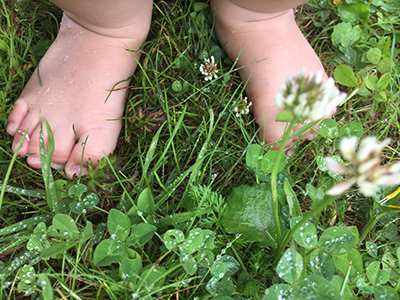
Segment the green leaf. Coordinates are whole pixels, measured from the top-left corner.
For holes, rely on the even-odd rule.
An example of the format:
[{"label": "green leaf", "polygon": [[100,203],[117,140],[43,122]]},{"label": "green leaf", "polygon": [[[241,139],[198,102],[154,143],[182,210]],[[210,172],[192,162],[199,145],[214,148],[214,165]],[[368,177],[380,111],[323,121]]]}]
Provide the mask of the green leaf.
[{"label": "green leaf", "polygon": [[79,244],[82,245],[93,236],[93,226],[91,222],[89,221],[88,221],[83,231],[80,239]]},{"label": "green leaf", "polygon": [[339,255],[334,255],[333,258],[335,265],[338,270],[344,274],[346,274],[347,271],[349,267],[350,263],[352,263],[350,271],[350,276],[355,276],[362,273],[363,271],[363,264],[361,256],[359,252],[354,248],[352,248],[346,253]]},{"label": "green leaf", "polygon": [[48,49],[51,45],[53,41],[51,40],[41,40],[33,47],[33,51],[34,55],[39,56],[44,56]]},{"label": "green leaf", "polygon": [[239,270],[240,266],[237,260],[233,257],[228,255],[225,255],[221,257],[219,261],[224,263],[226,267],[226,276],[229,277],[233,275]]},{"label": "green leaf", "polygon": [[266,295],[261,299],[264,300],[275,300],[279,299],[292,300],[296,300],[293,288],[290,285],[286,284],[276,284],[266,290]]},{"label": "green leaf", "polygon": [[336,122],[332,119],[328,118],[321,121],[318,126],[321,135],[326,138],[335,138],[338,134],[338,130]]},{"label": "green leaf", "polygon": [[384,57],[377,65],[377,67],[378,71],[382,73],[390,71],[394,66],[394,64],[393,60],[389,57]]},{"label": "green leaf", "polygon": [[120,270],[122,274],[122,275],[127,274],[130,282],[136,282],[137,280],[137,276],[139,276],[142,272],[142,263],[140,258],[130,259],[126,257],[123,257],[120,263]]},{"label": "green leaf", "polygon": [[77,214],[82,214],[87,212],[85,207],[83,206],[82,202],[78,201],[71,201],[73,202],[69,203],[69,207],[71,211]]},{"label": "green leaf", "polygon": [[391,78],[389,73],[385,73],[387,74],[382,75],[379,79],[376,86],[378,90],[384,91],[389,83]]},{"label": "green leaf", "polygon": [[[276,159],[276,157],[278,153],[278,151],[275,151],[271,150],[263,156],[260,169],[264,172],[268,173],[272,173],[273,166]],[[286,164],[287,159],[286,155],[283,154],[280,160],[278,167],[278,172],[281,172],[284,168]]]},{"label": "green leaf", "polygon": [[61,237],[67,240],[77,240],[79,237],[79,232],[76,226],[75,222],[70,216],[63,214],[58,214],[54,216],[52,223],[55,228],[59,230],[60,234]]},{"label": "green leaf", "polygon": [[284,185],[284,189],[286,197],[287,202],[289,207],[291,217],[295,217],[302,216],[302,213],[299,202],[298,201],[296,193],[293,190],[287,178],[285,178]]},{"label": "green leaf", "polygon": [[290,122],[292,121],[294,117],[292,113],[293,112],[288,111],[284,111],[280,113],[279,113],[276,118],[275,121],[278,122]]},{"label": "green leaf", "polygon": [[375,290],[374,287],[371,286],[366,283],[364,278],[359,277],[356,282],[356,285],[357,287],[362,293],[367,294],[373,294]]},{"label": "green leaf", "polygon": [[0,51],[4,51],[3,52],[7,51],[9,47],[8,45],[4,40],[0,39]]},{"label": "green leaf", "polygon": [[351,46],[357,41],[361,38],[361,34],[362,30],[359,26],[355,26],[353,27],[350,23],[346,22],[342,22],[334,26],[334,29],[332,34],[331,37],[333,45],[336,47],[342,46],[343,48],[347,48]]},{"label": "green leaf", "polygon": [[[317,238],[317,232],[315,226],[315,225],[310,222],[307,222],[297,230],[294,232],[293,236],[296,242],[302,247],[307,249],[311,249],[315,247],[317,244],[318,239]],[[295,217],[290,220],[290,227],[293,228],[297,223],[303,219],[302,217]]]},{"label": "green leaf", "polygon": [[177,246],[185,240],[185,239],[184,235],[182,231],[175,229],[171,229],[173,230],[168,230],[163,236],[163,240],[166,247],[169,250],[176,247]]},{"label": "green leaf", "polygon": [[39,285],[42,289],[42,296],[44,300],[53,300],[53,294],[52,287],[47,275],[45,274],[39,274],[38,277],[38,281]]},{"label": "green leaf", "polygon": [[94,253],[93,262],[96,266],[107,266],[113,263],[116,263],[120,261],[124,255],[124,249],[121,242],[117,240],[118,241],[114,240],[108,239],[100,242],[100,243],[96,248]]},{"label": "green leaf", "polygon": [[[159,267],[151,265],[147,265],[144,269],[140,278],[141,283],[139,283],[143,286],[148,287],[152,287],[153,291],[158,289],[161,285],[162,286],[165,280],[166,274],[165,276],[166,270],[164,267]],[[152,293],[151,291],[148,292]]]},{"label": "green leaf", "polygon": [[219,280],[215,277],[212,277],[206,286],[206,289],[210,294],[215,295],[224,295],[229,296],[233,294],[236,290],[235,286],[232,281],[232,279],[228,277],[224,277],[223,279]]},{"label": "green leaf", "polygon": [[299,280],[304,267],[303,260],[302,256],[293,249],[291,248],[286,250],[278,263],[276,270],[279,277],[291,284],[295,283]]},{"label": "green leaf", "polygon": [[131,224],[129,218],[122,212],[116,209],[111,209],[108,214],[107,227],[113,239],[117,238],[118,239],[122,241],[125,241],[128,236],[129,236]]},{"label": "green leaf", "polygon": [[364,23],[368,22],[369,18],[369,5],[365,4],[343,4],[338,7],[338,14],[342,21],[347,22],[349,22],[353,24],[360,23],[360,22]]},{"label": "green leaf", "polygon": [[337,82],[342,85],[350,87],[356,87],[358,86],[358,82],[356,77],[353,71],[349,66],[345,65],[338,65],[335,70],[334,73],[334,77]]},{"label": "green leaf", "polygon": [[[337,290],[340,291],[343,285],[344,281],[344,280],[343,276],[339,275],[334,275],[331,281],[332,286]],[[346,281],[345,286],[345,287],[342,294],[342,300],[354,300],[352,289],[350,289],[350,287],[348,283]]]},{"label": "green leaf", "polygon": [[332,254],[341,254],[345,253],[353,247],[356,237],[352,231],[345,227],[330,227],[324,231],[320,238],[318,243],[321,249],[326,252]]},{"label": "green leaf", "polygon": [[173,82],[172,85],[172,89],[176,92],[181,92],[182,90],[182,85],[180,81],[177,80]]},{"label": "green leaf", "polygon": [[366,87],[371,90],[373,91],[377,89],[378,77],[373,75],[369,75],[367,78],[365,84],[366,82]]},{"label": "green leaf", "polygon": [[366,56],[369,61],[373,64],[378,64],[382,57],[382,51],[378,48],[371,48],[366,52]]},{"label": "green leaf", "polygon": [[310,257],[310,263],[312,270],[313,273],[319,276],[321,276],[330,281],[333,277],[335,268],[334,267],[334,263],[331,257],[331,256],[320,250],[319,250],[312,252],[312,253]]},{"label": "green leaf", "polygon": [[44,249],[40,256],[40,258],[46,260],[52,257],[54,257],[53,258],[59,254],[61,254],[68,250],[74,246],[79,242],[75,241],[65,241],[67,242],[62,242],[54,245],[48,248]]},{"label": "green leaf", "polygon": [[394,288],[387,286],[377,286],[375,289],[375,294],[374,292],[375,299],[396,300],[398,300],[399,299],[398,294]]},{"label": "green leaf", "polygon": [[138,198],[137,206],[140,211],[142,211],[144,216],[153,215],[155,212],[155,205],[153,196],[150,189],[149,188],[145,188],[140,194]]},{"label": "green leaf", "polygon": [[[378,249],[377,245],[373,242],[371,241],[367,241],[366,244],[366,249],[369,255],[375,258],[377,257],[378,253]],[[399,250],[400,248],[398,248],[398,252]]]},{"label": "green leaf", "polygon": [[329,281],[322,277],[313,274],[308,276],[300,281],[295,289],[295,294],[297,295],[296,299],[305,299],[326,300],[335,300],[342,299],[340,294]]},{"label": "green leaf", "polygon": [[157,229],[158,228],[150,224],[142,223],[133,227],[131,235],[130,235],[125,243],[129,246],[133,246],[136,248],[141,247],[149,241],[153,236]]},{"label": "green leaf", "polygon": [[99,200],[98,196],[94,193],[90,193],[86,195],[82,201],[82,203],[84,206],[84,207],[89,209],[97,205],[97,204]]},{"label": "green leaf", "polygon": [[246,165],[250,168],[258,168],[260,164],[263,157],[264,151],[261,145],[256,144],[252,144],[247,147],[246,156]]},{"label": "green leaf", "polygon": [[203,234],[204,238],[203,244],[201,246],[202,249],[206,249],[213,250],[215,247],[214,241],[215,239],[215,234],[210,230],[203,230]]},{"label": "green leaf", "polygon": [[81,184],[76,184],[78,185],[74,185],[69,188],[68,193],[69,196],[74,197],[74,199],[78,198],[80,199],[83,194],[87,191],[87,187],[85,185]]},{"label": "green leaf", "polygon": [[34,251],[41,252],[43,251],[43,247],[39,240],[35,237],[34,237],[30,239],[29,240],[27,243],[27,247],[28,251]]},{"label": "green leaf", "polygon": [[200,2],[196,2],[193,4],[193,8],[195,12],[199,12],[203,10],[208,7],[208,4],[206,3]]},{"label": "green leaf", "polygon": [[241,239],[248,241],[259,241],[270,246],[276,246],[276,228],[273,216],[272,199],[272,195],[270,185],[269,183],[254,184],[253,186],[241,185],[232,189],[230,196],[230,200],[224,213],[221,220],[222,224],[227,232],[236,233],[241,233],[242,235]]},{"label": "green leaf", "polygon": [[202,250],[200,256],[197,261],[200,267],[209,268],[213,265],[214,261],[214,257],[215,259],[213,252],[209,250]]},{"label": "green leaf", "polygon": [[381,262],[379,261],[372,261],[368,266],[366,270],[367,277],[370,283],[374,286],[385,284],[389,279],[389,273],[386,269],[381,269]]},{"label": "green leaf", "polygon": [[225,276],[227,269],[226,265],[223,262],[219,261],[215,261],[210,270],[211,275],[216,278],[222,279]]},{"label": "green leaf", "polygon": [[191,254],[197,251],[203,241],[203,233],[202,229],[198,228],[195,228],[190,231],[188,236],[185,242],[180,245],[179,248],[181,252],[185,252]]},{"label": "green leaf", "polygon": [[362,124],[358,122],[348,122],[341,131],[340,133],[340,137],[345,137],[356,136],[360,138],[363,134],[364,132]]},{"label": "green leaf", "polygon": [[196,272],[198,267],[195,258],[189,254],[184,252],[181,252],[180,255],[180,260],[185,271],[190,275],[194,275]]}]

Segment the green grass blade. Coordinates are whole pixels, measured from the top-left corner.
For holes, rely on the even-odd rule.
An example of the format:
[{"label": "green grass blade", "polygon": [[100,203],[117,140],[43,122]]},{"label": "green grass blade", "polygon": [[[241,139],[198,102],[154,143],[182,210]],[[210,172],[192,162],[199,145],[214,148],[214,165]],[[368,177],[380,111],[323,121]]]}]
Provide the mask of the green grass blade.
[{"label": "green grass blade", "polygon": [[[39,137],[40,157],[42,171],[44,183],[46,188],[47,202],[50,209],[52,213],[58,213],[58,202],[55,184],[54,185],[54,180],[52,175],[51,164],[52,157],[54,150],[54,137],[49,124],[45,119],[42,119],[42,122],[40,122],[40,133]],[[48,139],[48,150],[46,150],[44,139],[43,126],[43,122],[45,123]]]},{"label": "green grass blade", "polygon": [[23,136],[14,154],[13,155],[5,177],[4,180],[1,190],[0,197],[0,209],[1,209],[8,181],[9,180],[12,169],[17,157],[18,153],[22,146],[28,131],[28,129],[23,135]]}]

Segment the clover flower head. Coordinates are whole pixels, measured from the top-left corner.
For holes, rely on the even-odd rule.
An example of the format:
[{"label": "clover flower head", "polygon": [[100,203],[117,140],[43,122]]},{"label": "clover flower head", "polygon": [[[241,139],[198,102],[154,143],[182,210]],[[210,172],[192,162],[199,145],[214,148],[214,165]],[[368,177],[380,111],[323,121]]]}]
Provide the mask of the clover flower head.
[{"label": "clover flower head", "polygon": [[301,122],[307,119],[316,120],[320,119],[324,117],[329,117],[334,111],[336,107],[346,99],[346,94],[339,91],[335,86],[333,78],[329,78],[326,83],[322,83],[323,71],[318,71],[305,77],[305,72],[304,68],[301,72],[294,75],[293,76],[289,74],[286,81],[280,86],[280,91],[275,98],[275,103],[282,108],[291,111]]},{"label": "clover flower head", "polygon": [[233,106],[235,106],[236,107],[232,110],[235,112],[236,117],[240,117],[242,115],[248,115],[250,111],[250,107],[252,106],[252,102],[247,100],[249,99],[247,97],[243,97],[243,95],[241,95],[240,103],[236,106],[236,102],[237,101],[233,102]]},{"label": "clover flower head", "polygon": [[358,152],[356,151],[358,142],[358,137],[354,137],[342,138],[340,145],[340,151],[345,159],[352,163],[352,168],[341,165],[329,157],[325,158],[328,169],[342,175],[347,173],[354,175],[349,179],[337,184],[326,193],[330,195],[336,195],[340,194],[349,188],[354,184],[358,185],[361,193],[368,197],[373,195],[380,186],[388,186],[400,184],[400,162],[387,166],[380,166],[382,150],[390,143],[391,139],[387,138],[383,142],[379,143],[375,136],[367,137],[361,140]]},{"label": "clover flower head", "polygon": [[204,60],[204,64],[201,64],[199,69],[200,69],[202,75],[204,75],[204,80],[207,81],[211,81],[213,78],[214,77],[215,79],[219,77],[217,75],[218,71],[217,69],[217,65],[215,62],[214,56],[211,56],[210,59],[205,58]]}]

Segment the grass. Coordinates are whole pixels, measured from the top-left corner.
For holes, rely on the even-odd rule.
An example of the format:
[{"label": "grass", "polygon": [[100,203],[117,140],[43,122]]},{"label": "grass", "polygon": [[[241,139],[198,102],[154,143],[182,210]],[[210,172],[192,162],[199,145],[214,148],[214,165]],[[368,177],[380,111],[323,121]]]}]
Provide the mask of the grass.
[{"label": "grass", "polygon": [[[81,232],[88,220],[94,225],[94,234],[89,243],[82,243],[49,259],[30,262],[37,274],[45,274],[55,297],[62,299],[127,299],[135,293],[126,282],[121,283],[118,265],[100,267],[93,264],[95,244],[110,238],[106,226],[109,211],[114,208],[125,211],[131,221],[138,218],[148,224],[156,225],[157,233],[147,243],[135,248],[144,265],[152,269],[165,268],[162,285],[153,278],[152,299],[207,299],[213,297],[205,287],[209,278],[201,270],[193,275],[181,266],[177,253],[166,251],[162,235],[172,227],[186,233],[196,227],[216,232],[214,256],[228,254],[236,260],[240,268],[232,278],[237,290],[229,299],[261,299],[267,288],[279,282],[273,262],[276,258],[273,247],[265,247],[254,241],[246,242],[227,230],[222,221],[233,188],[241,184],[252,185],[260,180],[246,164],[246,150],[249,144],[257,144],[257,127],[251,115],[238,118],[233,113],[233,104],[245,91],[236,69],[217,41],[209,8],[193,1],[157,1],[154,8],[152,25],[148,40],[143,46],[138,69],[133,76],[123,118],[123,128],[114,155],[104,159],[96,170],[89,170],[89,175],[79,181],[99,197],[99,203],[86,214],[72,214]],[[45,1],[1,2],[0,33],[0,179],[6,180],[7,170],[12,165],[0,212],[1,223],[3,228],[48,212],[45,189],[50,194],[48,182],[43,180],[42,171],[30,169],[25,158],[15,159],[11,151],[12,139],[5,132],[6,118],[48,45],[56,36],[61,14],[59,9]],[[332,45],[331,36],[336,25],[341,22],[336,4],[328,2],[310,2],[298,8],[296,14],[298,24],[320,57],[329,75],[333,76],[337,66],[343,64],[351,66],[357,75],[358,88],[365,88],[340,108],[334,117],[340,134],[375,135],[381,140],[389,136],[394,138],[383,158],[387,163],[397,160],[399,149],[399,65],[396,61],[388,73],[391,79],[384,89],[387,101],[377,101],[377,92],[366,88],[367,75],[374,75],[372,66],[360,58],[370,49],[375,47],[385,37],[392,37],[387,50],[399,49],[400,19],[390,5],[397,6],[393,1],[371,7],[369,22],[358,22],[363,36],[351,46],[357,58],[351,61],[352,51]],[[311,142],[296,142],[293,155],[288,159],[284,170],[293,183],[293,189],[304,212],[315,205],[311,186],[319,187],[325,175],[318,163],[318,158],[336,154],[338,138],[329,138],[319,135]],[[363,196],[354,188],[325,209],[319,218],[317,228],[322,232],[332,224],[356,225],[360,231],[376,212],[373,200]],[[366,266],[374,259],[382,262],[390,252],[396,262],[395,251],[400,245],[396,214],[381,216],[376,226],[357,249],[361,252]],[[21,227],[18,236],[0,234],[0,266],[4,272],[24,250],[31,237],[33,226]],[[198,69],[203,60],[213,55],[219,63],[219,79],[205,83]],[[17,291],[18,277],[2,278],[1,299],[20,299],[24,294]],[[155,213],[144,216],[133,208],[140,206],[137,200],[147,187],[154,197]],[[52,171],[59,197],[66,198],[67,189],[72,186],[62,171]],[[352,285],[356,279],[350,277],[350,284],[357,299],[370,299]],[[45,286],[38,285],[33,291],[35,297],[45,294]],[[25,261],[11,273],[19,272],[20,279]],[[398,277],[392,274],[391,286],[395,288]],[[378,248],[376,256],[370,255],[372,244]],[[355,87],[340,86],[342,90],[350,93]],[[150,271],[142,283],[146,286]],[[338,269],[335,273],[346,275]]]}]

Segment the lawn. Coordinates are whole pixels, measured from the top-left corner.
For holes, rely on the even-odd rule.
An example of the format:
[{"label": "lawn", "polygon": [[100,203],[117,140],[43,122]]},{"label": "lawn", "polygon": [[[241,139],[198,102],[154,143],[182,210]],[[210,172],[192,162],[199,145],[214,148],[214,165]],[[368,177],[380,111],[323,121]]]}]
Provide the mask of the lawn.
[{"label": "lawn", "polygon": [[[245,92],[236,67],[219,45],[213,27],[213,20],[207,1],[155,1],[152,26],[138,68],[132,78],[117,149],[86,176],[70,181],[62,171],[55,171],[50,168],[52,145],[42,153],[42,170],[30,169],[24,157],[17,157],[11,152],[12,139],[6,132],[7,116],[30,76],[56,35],[61,17],[61,10],[46,1],[0,1],[0,219],[0,299],[173,299],[397,299],[400,288],[400,244],[397,196],[384,203],[379,201],[395,190],[380,167],[395,165],[399,156],[399,90],[400,2],[396,0],[313,1],[296,8],[297,22],[322,61],[328,74],[348,96],[333,118],[322,121],[314,141],[298,141],[290,158],[270,149],[273,145],[261,145],[257,137],[257,126],[251,114],[236,114],[245,108]],[[376,160],[373,166],[365,167],[366,158],[354,153],[342,153],[344,143],[358,143]],[[206,82],[199,67],[212,57],[216,60],[218,77]],[[325,156],[356,171],[355,175],[333,172]],[[358,183],[336,195],[328,192],[338,183],[353,177]],[[390,137],[377,153],[369,153],[376,143],[367,137],[375,136],[381,142]],[[370,192],[365,184],[370,179],[382,186]],[[284,122],[299,121],[289,113],[281,116]]]}]

